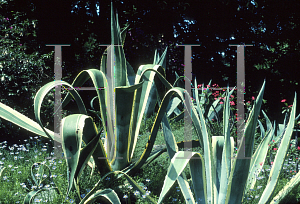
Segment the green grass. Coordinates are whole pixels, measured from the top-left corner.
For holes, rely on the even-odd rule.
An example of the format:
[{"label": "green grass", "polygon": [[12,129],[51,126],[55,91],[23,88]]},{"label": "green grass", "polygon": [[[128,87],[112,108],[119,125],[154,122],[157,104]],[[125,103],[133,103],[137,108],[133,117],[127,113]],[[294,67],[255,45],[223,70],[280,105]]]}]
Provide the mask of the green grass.
[{"label": "green grass", "polygon": [[[49,144],[37,137],[35,137],[24,141],[23,146],[15,145],[11,147],[7,146],[5,142],[0,143],[0,169],[5,167],[0,178],[0,203],[23,203],[25,196],[34,189],[39,189],[34,183],[31,173],[31,168],[34,163],[39,162],[44,162],[51,169],[51,175],[47,169],[40,178],[45,177],[40,189],[48,187],[57,186],[61,194],[51,193],[38,194],[34,199],[34,203],[77,203],[78,199],[74,190],[70,194],[66,199],[67,185],[67,168],[65,160],[57,160],[45,159],[53,156],[53,147]],[[136,182],[140,184],[153,199],[158,200],[170,162],[170,158],[164,153],[151,163],[141,169],[133,178]],[[135,192],[124,178],[117,180],[114,178],[109,177],[97,187],[98,190],[108,188],[114,189],[123,203],[147,203],[143,197]],[[290,148],[286,162],[281,172],[273,197],[282,189],[295,173],[296,167],[299,164],[295,162],[297,157],[299,163],[299,151],[295,151]],[[257,182],[255,188],[246,195],[244,203],[257,203],[265,187],[268,178],[269,170],[268,162],[265,162],[264,171],[259,174],[260,178]],[[139,158],[144,150],[149,137],[154,118],[153,117],[143,122],[133,159]],[[96,173],[90,178],[91,169],[87,166],[84,170],[80,179],[80,193],[83,198],[91,188],[100,180],[100,176]],[[163,203],[185,203],[184,198],[176,181]],[[184,125],[183,120],[177,122],[171,123],[172,130],[177,142],[184,140]],[[300,195],[296,192],[300,192],[300,186],[297,186],[282,203],[295,203],[300,200]],[[161,145],[165,144],[163,134],[160,129],[154,145]],[[270,146],[267,161],[274,161],[273,148],[276,146]],[[213,132],[209,132],[210,135],[214,135],[223,129],[215,123]],[[189,180],[190,178],[189,169],[186,167],[185,172]],[[259,135],[257,132],[255,149],[259,141]],[[37,171],[34,165],[32,174],[36,175]],[[194,148],[191,150],[203,152],[200,148]],[[198,139],[193,130],[193,139]],[[192,184],[190,179],[189,181],[192,190]]]}]

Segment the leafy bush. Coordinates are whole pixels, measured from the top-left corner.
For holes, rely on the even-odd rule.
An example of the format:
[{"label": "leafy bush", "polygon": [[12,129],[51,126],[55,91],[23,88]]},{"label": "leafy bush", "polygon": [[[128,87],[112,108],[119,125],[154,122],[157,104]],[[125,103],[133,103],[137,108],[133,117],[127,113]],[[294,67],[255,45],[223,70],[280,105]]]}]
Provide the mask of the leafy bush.
[{"label": "leafy bush", "polygon": [[[7,2],[1,0],[0,5],[0,53],[0,84],[1,88],[0,97],[0,102],[1,102],[17,110],[23,114],[27,115],[33,118],[33,102],[34,96],[40,86],[46,79],[50,81],[52,80],[49,73],[53,72],[48,65],[52,60],[53,52],[45,54],[40,54],[42,51],[36,42],[36,20],[28,19],[26,14],[14,11],[7,10]],[[20,127],[13,128],[12,124],[2,120],[0,120],[0,128],[4,131],[3,133],[9,142],[13,138],[12,134],[16,135],[18,133],[26,134],[25,130],[19,133]],[[12,128],[15,132],[13,133],[10,131]]]}]

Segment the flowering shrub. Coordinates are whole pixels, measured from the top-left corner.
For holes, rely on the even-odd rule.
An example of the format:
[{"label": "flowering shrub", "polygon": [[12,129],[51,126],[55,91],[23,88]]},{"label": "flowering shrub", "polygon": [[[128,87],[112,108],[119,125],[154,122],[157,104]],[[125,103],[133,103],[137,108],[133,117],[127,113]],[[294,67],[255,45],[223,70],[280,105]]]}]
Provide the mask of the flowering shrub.
[{"label": "flowering shrub", "polygon": [[288,112],[289,113],[291,111],[292,105],[288,105],[288,103],[286,103],[286,99],[281,100],[282,103],[284,103],[284,107],[282,107],[282,113]]},{"label": "flowering shrub", "polygon": [[[197,88],[199,89],[203,87],[207,87],[203,89],[203,93],[205,97],[209,99],[211,101],[207,101],[206,104],[210,104],[209,103],[219,99],[222,100],[218,103],[223,104],[224,104],[224,100],[225,98],[224,96],[226,89],[219,90],[209,89],[210,87],[210,85],[203,86],[202,84],[198,84]],[[234,116],[235,115],[236,117],[234,118],[238,121],[242,118],[237,116],[236,110],[237,112],[236,106],[236,102],[237,98],[233,95],[230,95],[230,109]],[[251,102],[249,101],[243,104],[245,105],[249,113],[251,106]],[[217,84],[213,84],[212,87],[213,88],[219,88],[221,87]],[[252,101],[256,100],[255,99],[254,95],[253,97],[252,95]],[[196,101],[193,97],[192,99],[194,103]],[[208,92],[208,90],[211,90],[211,92]],[[265,103],[265,99],[263,102]],[[236,91],[233,92],[236,93]],[[230,120],[232,120],[231,118]],[[212,121],[214,121],[213,119]],[[247,118],[247,115],[246,116]]]}]

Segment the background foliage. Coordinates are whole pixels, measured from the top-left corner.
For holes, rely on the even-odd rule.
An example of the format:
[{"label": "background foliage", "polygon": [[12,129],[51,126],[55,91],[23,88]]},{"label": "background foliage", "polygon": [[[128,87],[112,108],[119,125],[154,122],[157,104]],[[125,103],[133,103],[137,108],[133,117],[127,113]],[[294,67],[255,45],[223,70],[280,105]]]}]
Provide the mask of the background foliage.
[{"label": "background foliage", "polygon": [[[0,38],[0,54],[0,84],[1,88],[0,97],[1,102],[15,109],[33,119],[33,101],[35,94],[41,85],[47,81],[53,80],[52,74],[49,65],[52,60],[53,53],[41,54],[42,51],[37,43],[36,26],[37,20],[29,19],[26,13],[15,11],[8,12],[5,7],[6,5],[1,2],[1,10],[0,21],[1,25]],[[13,139],[15,135],[22,135],[16,137],[20,139],[27,136],[26,131],[5,121],[1,121],[1,135],[5,136],[5,139],[9,140]]]}]

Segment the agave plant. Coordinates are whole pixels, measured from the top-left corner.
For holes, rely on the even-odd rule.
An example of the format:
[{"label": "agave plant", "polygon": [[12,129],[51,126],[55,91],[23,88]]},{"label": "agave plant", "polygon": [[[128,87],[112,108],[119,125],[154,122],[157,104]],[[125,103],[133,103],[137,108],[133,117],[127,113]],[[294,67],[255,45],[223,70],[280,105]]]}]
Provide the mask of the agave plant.
[{"label": "agave plant", "polygon": [[[256,150],[253,155],[253,149],[255,132],[258,116],[262,102],[262,98],[265,86],[265,81],[261,90],[248,117],[243,138],[244,142],[239,147],[237,156],[242,158],[232,159],[234,150],[233,139],[230,135],[228,119],[229,119],[229,97],[233,90],[227,93],[223,115],[223,132],[224,136],[213,136],[210,143],[205,122],[199,103],[198,94],[196,94],[197,108],[198,117],[195,116],[194,106],[191,114],[195,128],[202,131],[197,131],[200,143],[204,150],[204,156],[196,152],[190,152],[190,155],[186,156],[186,152],[180,151],[173,152],[173,155],[169,153],[170,158],[172,158],[158,202],[161,203],[169,190],[176,180],[178,181],[182,180],[183,169],[189,164],[193,186],[197,203],[242,203],[245,193],[255,185],[257,176],[256,172],[260,172],[265,160],[268,148],[268,144],[274,134],[274,128],[268,124],[269,128],[263,139]],[[283,137],[272,167],[267,185],[258,203],[268,203],[276,186],[287,152],[294,125],[296,105],[296,93],[288,125]],[[298,173],[284,188],[274,199],[272,203],[282,199],[287,193],[300,182],[300,173]],[[192,194],[180,185],[180,187],[185,198],[186,203],[195,203],[195,199],[193,198]],[[167,147],[176,149],[176,143],[166,143]],[[245,152],[241,152],[242,145],[245,145]],[[243,156],[247,157],[252,159],[244,158]]]},{"label": "agave plant", "polygon": [[[162,153],[149,154],[151,153],[154,142],[160,124],[159,120],[155,121],[146,148],[138,161],[132,162],[131,159],[134,153],[141,122],[149,99],[149,95],[154,83],[158,94],[159,100],[163,99],[165,94],[165,87],[170,90],[172,87],[165,78],[165,71],[161,65],[165,62],[166,49],[161,57],[155,55],[154,64],[144,65],[140,66],[136,75],[128,62],[126,61],[123,46],[125,40],[127,27],[121,31],[119,26],[118,17],[114,15],[113,9],[111,3],[111,32],[112,36],[111,45],[106,50],[102,57],[100,70],[96,69],[82,70],[73,81],[72,85],[64,81],[55,81],[48,83],[39,89],[34,99],[34,110],[36,122],[9,107],[4,104],[0,103],[0,117],[5,119],[29,131],[41,136],[49,138],[62,144],[62,146],[68,169],[68,187],[67,196],[74,186],[80,200],[79,181],[80,176],[87,163],[93,170],[96,164],[99,173],[102,177],[100,182],[111,173],[126,177],[132,184],[135,189],[145,194],[145,193],[126,173],[133,174],[147,162],[151,162]],[[72,98],[76,101],[79,109],[79,113],[66,116],[61,122],[61,128],[60,135],[54,134],[54,132],[44,127],[40,118],[42,102],[46,95],[56,86],[62,86],[68,92],[62,103],[63,108],[69,103]],[[91,79],[97,93],[97,102],[99,102],[99,110],[93,111],[102,119],[101,129],[97,128],[91,116],[88,115],[87,110],[80,96],[74,87],[81,87],[88,79]],[[95,192],[95,187],[80,203],[87,203],[92,202],[91,200],[99,198],[106,199],[113,203],[118,203],[119,201],[114,191],[110,189]],[[37,191],[34,191],[28,194],[25,202],[29,203]],[[166,107],[159,110],[159,116],[163,115],[167,112]],[[100,135],[103,130],[105,137],[105,144],[103,144]],[[147,197],[150,201],[154,202],[153,198]],[[114,63],[114,68],[109,67]]]}]

